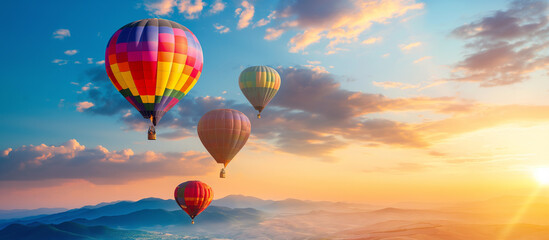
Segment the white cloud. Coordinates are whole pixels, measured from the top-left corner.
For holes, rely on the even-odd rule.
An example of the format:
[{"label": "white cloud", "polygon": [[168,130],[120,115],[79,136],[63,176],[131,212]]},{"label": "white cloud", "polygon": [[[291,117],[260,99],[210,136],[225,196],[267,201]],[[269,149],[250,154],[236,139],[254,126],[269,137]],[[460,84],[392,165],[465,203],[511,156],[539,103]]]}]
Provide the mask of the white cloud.
[{"label": "white cloud", "polygon": [[145,3],[145,7],[147,11],[151,12],[156,15],[167,15],[171,13],[174,6],[176,6],[176,0],[161,0],[161,1],[150,3]]},{"label": "white cloud", "polygon": [[337,53],[341,51],[350,51],[347,49],[339,48],[336,48],[332,49],[326,52],[325,55],[331,55]]},{"label": "white cloud", "polygon": [[320,73],[330,73],[325,69],[326,68],[322,66],[310,65],[303,65],[303,66],[308,68],[312,70],[313,72]]},{"label": "white cloud", "polygon": [[220,33],[221,34],[222,34],[226,33],[230,31],[230,28],[227,27],[219,24],[217,23],[213,25],[216,30],[216,32]]},{"label": "white cloud", "polygon": [[412,42],[414,43],[404,44],[400,44],[399,47],[401,50],[406,52],[412,50],[410,49],[416,48],[422,45],[422,43],[420,42]]},{"label": "white cloud", "polygon": [[59,65],[64,65],[68,63],[68,60],[62,59],[55,59],[51,62]]},{"label": "white cloud", "polygon": [[414,85],[406,83],[398,82],[387,81],[385,82],[379,82],[373,81],[372,83],[374,86],[381,87],[385,89],[391,88],[408,89],[413,88],[417,88],[421,85]]},{"label": "white cloud", "polygon": [[249,2],[245,0],[243,1],[242,1],[241,5],[244,9],[238,8],[235,12],[238,16],[239,14],[239,20],[237,25],[237,29],[242,29],[248,27],[250,24],[255,12],[255,9],[253,5]]},{"label": "white cloud", "polygon": [[271,22],[271,20],[276,18],[276,11],[272,11],[267,17],[267,18],[260,19],[254,26],[255,27],[259,27],[264,26]]},{"label": "white cloud", "polygon": [[131,116],[132,116],[132,114],[131,110],[127,110],[125,114],[122,116],[125,118]]},{"label": "white cloud", "polygon": [[[175,6],[178,9],[179,13],[183,13],[186,19],[196,19],[200,14],[206,5],[206,3],[201,0],[162,0],[150,3],[145,3],[146,10],[152,14],[157,15],[168,15],[172,13]],[[218,3],[217,5],[213,4],[215,8],[218,9],[221,7]],[[223,4],[222,2],[219,3]]]},{"label": "white cloud", "polygon": [[383,41],[382,40],[382,37],[371,37],[361,42],[363,44],[370,45],[368,44],[373,44],[379,42]]},{"label": "white cloud", "polygon": [[64,107],[65,99],[60,99],[59,104],[58,102],[58,106],[59,108]]},{"label": "white cloud", "polygon": [[314,1],[310,0],[294,0],[288,5],[278,9],[280,13],[276,17],[281,20],[281,24],[273,29],[287,29],[295,25],[283,26],[289,22],[296,22],[295,27],[301,31],[292,37],[290,41],[290,52],[303,52],[310,45],[318,42],[322,39],[328,39],[328,53],[335,53],[337,46],[341,44],[352,43],[358,41],[362,33],[369,29],[374,23],[383,24],[388,24],[390,20],[402,16],[410,11],[424,8],[424,3],[416,3],[415,0],[387,0],[383,1],[355,0],[322,1],[322,4],[317,4],[313,6]]},{"label": "white cloud", "polygon": [[210,11],[209,11],[210,13],[215,14],[224,10],[226,6],[226,4],[220,0],[216,0],[212,5]]},{"label": "white cloud", "polygon": [[10,148],[3,150],[0,160],[3,164],[0,170],[0,182],[5,181],[39,180],[52,179],[84,179],[97,184],[106,184],[121,183],[136,179],[153,178],[168,176],[195,176],[205,174],[214,170],[215,168],[207,154],[193,151],[183,152],[157,152],[149,151],[142,153],[134,153],[133,149],[110,150],[100,145],[94,148],[87,148],[74,139],[72,139],[60,145],[24,145],[14,149]]},{"label": "white cloud", "polygon": [[180,13],[184,13],[185,15],[184,17],[187,19],[196,19],[202,11],[204,7],[207,4],[200,0],[194,0],[194,4],[192,0],[181,0],[181,2],[179,2],[178,7]]},{"label": "white cloud", "polygon": [[284,32],[284,30],[282,29],[269,28],[266,30],[266,34],[264,38],[264,39],[269,40],[274,40],[280,37]]},{"label": "white cloud", "polygon": [[60,29],[56,30],[53,34],[53,37],[57,39],[63,39],[67,37],[70,37],[71,35],[69,30],[67,29]]},{"label": "white cloud", "polygon": [[82,91],[88,91],[89,90],[91,85],[92,85],[91,81],[90,83],[88,83],[81,88]]},{"label": "white cloud", "polygon": [[87,63],[89,64],[93,64],[94,62],[93,63],[93,58],[87,58]]},{"label": "white cloud", "polygon": [[3,156],[8,156],[9,154],[13,149],[12,148],[8,148],[3,151]]},{"label": "white cloud", "polygon": [[308,65],[303,65],[303,66],[308,68],[312,70],[313,72],[320,73],[329,73],[326,69],[326,68],[322,66],[317,66],[322,63],[319,61],[313,61],[307,60]]},{"label": "white cloud", "polygon": [[85,101],[81,102],[80,102],[76,104],[77,108],[76,110],[79,112],[83,112],[83,110],[90,108],[94,106],[95,106],[95,104],[91,102]]},{"label": "white cloud", "polygon": [[96,63],[97,65],[101,65],[105,63],[105,60],[100,60],[102,61],[97,61]]},{"label": "white cloud", "polygon": [[412,62],[415,64],[421,62],[425,60],[431,59],[433,57],[431,56],[426,56],[422,57]]},{"label": "white cloud", "polygon": [[71,56],[76,54],[77,52],[78,54],[78,51],[74,49],[75,50],[68,50],[64,51],[64,54]]}]

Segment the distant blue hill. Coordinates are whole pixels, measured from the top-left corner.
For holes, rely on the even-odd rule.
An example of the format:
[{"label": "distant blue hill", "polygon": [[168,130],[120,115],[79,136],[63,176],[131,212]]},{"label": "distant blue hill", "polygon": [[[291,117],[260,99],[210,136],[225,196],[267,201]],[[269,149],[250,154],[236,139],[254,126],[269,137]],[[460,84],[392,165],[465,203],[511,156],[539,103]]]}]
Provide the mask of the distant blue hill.
[{"label": "distant blue hill", "polygon": [[274,200],[265,200],[258,198],[249,196],[239,195],[228,195],[226,197],[212,201],[211,205],[215,206],[219,206],[233,208],[250,208],[261,209],[265,206],[271,204],[275,202]]},{"label": "distant blue hill", "polygon": [[140,239],[144,240],[161,239],[171,240],[176,239],[183,239],[183,236],[167,236],[163,234],[134,230],[124,230],[114,229],[103,226],[87,226],[72,222],[66,222],[57,225],[51,224],[42,224],[34,226],[29,226],[18,224],[12,224],[1,230],[0,231],[0,239],[27,240],[111,240],[116,239],[121,240]]},{"label": "distant blue hill", "polygon": [[40,208],[38,209],[22,209],[4,210],[0,210],[0,219],[5,219],[22,218],[32,216],[53,214],[66,211],[69,209],[63,208]]},{"label": "distant blue hill", "polygon": [[31,217],[15,220],[6,220],[0,221],[0,229],[11,223],[16,223],[27,224],[35,222],[56,224],[80,218],[87,219],[92,219],[107,216],[111,216],[122,215],[145,209],[154,209],[175,210],[180,209],[176,202],[173,200],[165,200],[157,198],[146,198],[135,202],[125,201],[118,202],[111,204],[100,204],[100,207],[92,206],[87,206],[82,208],[74,209],[59,213],[43,216]]},{"label": "distant blue hill", "polygon": [[[151,228],[171,225],[190,226],[192,221],[187,214],[182,210],[168,211],[161,209],[146,209],[127,214],[115,216],[105,216],[94,219],[75,219],[72,221],[87,225],[100,225],[118,228],[132,229],[147,228]],[[223,207],[211,206],[194,219],[200,226],[212,224],[221,224],[231,226],[234,224],[257,223],[263,219],[263,212],[251,208],[241,209],[234,209]]]},{"label": "distant blue hill", "polygon": [[335,212],[342,211],[347,211],[351,209],[377,209],[378,206],[363,204],[357,204],[341,202],[315,201],[292,199],[291,198],[277,201],[273,200],[264,200],[259,198],[241,195],[230,195],[223,198],[213,201],[211,205],[235,208],[254,208],[263,211],[277,213],[303,213],[318,210],[324,210],[328,209]]},{"label": "distant blue hill", "polygon": [[[129,228],[157,225],[180,225],[188,224],[189,220],[187,216],[180,208],[174,200],[167,200],[156,198],[147,198],[137,201],[122,201],[111,203],[103,203],[93,206],[88,206],[48,215],[42,215],[16,219],[0,220],[0,229],[14,223],[26,225],[57,224],[77,219],[77,222],[89,225],[100,225]],[[258,199],[254,197],[239,195],[230,195],[213,201],[210,207],[195,219],[206,223],[230,222],[237,224],[248,219],[252,222],[259,220],[266,212],[271,214],[286,213],[304,213],[309,211],[330,209],[330,211],[347,210],[357,207],[368,208],[369,206],[345,203],[300,200],[294,199],[288,199],[279,201]]]}]

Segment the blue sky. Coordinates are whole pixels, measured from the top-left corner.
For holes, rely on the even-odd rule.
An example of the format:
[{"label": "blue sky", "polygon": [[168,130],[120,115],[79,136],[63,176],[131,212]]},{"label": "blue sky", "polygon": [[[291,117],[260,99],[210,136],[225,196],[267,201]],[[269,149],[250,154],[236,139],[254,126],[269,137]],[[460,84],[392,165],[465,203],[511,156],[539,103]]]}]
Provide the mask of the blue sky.
[{"label": "blue sky", "polygon": [[[199,82],[190,93],[195,96],[221,96],[241,102],[245,101],[235,81],[243,67],[254,65],[289,66],[312,65],[308,62],[317,62],[332,73],[352,80],[341,83],[346,88],[380,93],[385,90],[372,86],[371,81],[381,82],[396,79],[411,83],[417,83],[431,78],[430,73],[437,70],[426,71],[426,65],[417,68],[409,63],[426,55],[442,52],[435,59],[449,65],[459,57],[462,43],[448,36],[450,29],[457,26],[466,19],[501,6],[502,1],[487,1],[482,3],[426,2],[422,9],[411,11],[402,17],[389,20],[387,24],[374,23],[372,27],[360,34],[360,40],[379,36],[383,38],[382,45],[366,46],[357,43],[345,44],[341,47],[349,50],[340,54],[326,55],[326,39],[306,48],[307,54],[289,52],[288,42],[293,35],[291,31],[272,41],[264,40],[265,30],[277,21],[261,27],[252,26],[285,3],[273,1],[253,1],[255,11],[251,26],[238,30],[235,9],[241,7],[240,1],[226,1],[224,10],[215,14],[209,12],[214,2],[205,1],[204,10],[195,19],[187,19],[175,6],[169,14],[159,15],[147,10],[146,5],[154,2],[117,1],[93,2],[58,1],[54,4],[15,2],[9,3],[1,10],[6,19],[18,19],[4,28],[11,35],[3,39],[2,50],[8,57],[3,58],[1,63],[7,71],[1,72],[3,102],[10,102],[10,109],[2,121],[8,128],[3,131],[10,140],[0,143],[0,147],[5,148],[32,143],[61,142],[76,136],[90,144],[105,144],[104,136],[120,130],[120,123],[103,116],[92,116],[75,111],[75,104],[84,99],[77,92],[87,82],[86,70],[102,67],[100,63],[104,58],[104,49],[111,34],[126,23],[139,19],[151,17],[160,17],[179,22],[193,31],[203,46],[205,59],[204,70]],[[412,42],[435,42],[415,53],[403,54],[397,45]],[[118,148],[129,146],[126,140],[110,136],[108,144]],[[70,36],[55,39],[54,32],[60,29],[69,29]],[[227,34],[217,33],[214,24],[224,25],[231,29]],[[64,53],[71,50],[77,50],[73,56]],[[405,23],[398,22],[407,17],[411,19]],[[379,56],[387,53],[391,55],[385,59]],[[134,133],[122,132],[118,137]],[[57,59],[61,64],[52,63]],[[387,90],[388,95],[395,94]]]}]

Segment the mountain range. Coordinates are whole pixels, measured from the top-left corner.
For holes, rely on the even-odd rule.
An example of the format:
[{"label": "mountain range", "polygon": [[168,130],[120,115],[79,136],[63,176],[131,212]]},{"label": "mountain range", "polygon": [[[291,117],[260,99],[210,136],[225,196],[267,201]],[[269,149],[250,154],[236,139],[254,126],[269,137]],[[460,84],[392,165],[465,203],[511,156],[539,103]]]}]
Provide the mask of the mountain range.
[{"label": "mountain range", "polygon": [[[504,231],[512,239],[545,239],[549,234],[549,207],[547,199],[540,197],[524,208],[525,197],[504,197],[484,201],[463,203],[444,206],[437,205],[430,208],[426,206],[416,209],[335,202],[289,199],[277,201],[239,195],[231,195],[214,201],[205,211],[195,218],[196,224],[192,225],[188,216],[177,205],[175,201],[155,198],[148,198],[137,201],[121,201],[90,206],[44,215],[28,216],[21,218],[0,220],[0,239],[22,239],[27,240],[42,239],[164,239],[168,240],[175,239],[411,239],[425,240],[438,239],[499,239]],[[524,209],[520,218],[515,217],[519,209]],[[512,218],[519,221],[511,222]]]}]

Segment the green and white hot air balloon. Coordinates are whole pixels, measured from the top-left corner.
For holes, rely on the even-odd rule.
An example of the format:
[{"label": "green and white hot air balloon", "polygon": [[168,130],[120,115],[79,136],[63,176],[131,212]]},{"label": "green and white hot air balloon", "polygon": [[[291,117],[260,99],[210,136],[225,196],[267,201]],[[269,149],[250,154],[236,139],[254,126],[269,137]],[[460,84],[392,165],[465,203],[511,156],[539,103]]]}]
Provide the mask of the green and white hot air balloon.
[{"label": "green and white hot air balloon", "polygon": [[261,112],[274,97],[280,87],[281,80],[280,76],[276,70],[267,66],[251,66],[242,71],[239,77],[239,85],[241,90],[253,107],[259,112],[257,117],[261,119]]}]

